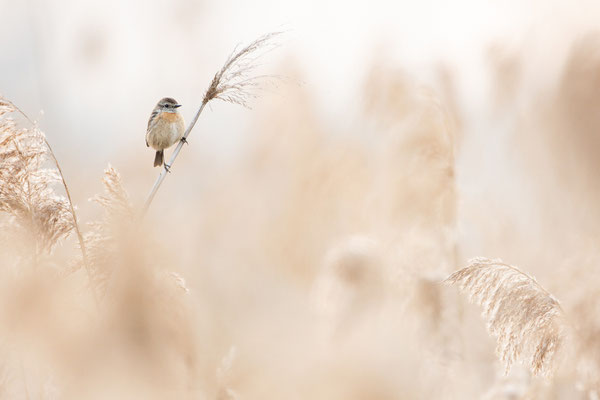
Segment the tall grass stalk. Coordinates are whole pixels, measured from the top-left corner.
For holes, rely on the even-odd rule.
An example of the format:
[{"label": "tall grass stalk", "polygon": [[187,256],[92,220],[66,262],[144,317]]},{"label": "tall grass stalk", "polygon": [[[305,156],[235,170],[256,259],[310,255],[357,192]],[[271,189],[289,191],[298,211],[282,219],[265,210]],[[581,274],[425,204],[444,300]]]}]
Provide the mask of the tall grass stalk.
[{"label": "tall grass stalk", "polygon": [[74,207],[69,188],[67,184],[61,167],[50,144],[45,136],[38,128],[36,122],[31,119],[28,115],[12,102],[3,98],[0,98],[0,102],[3,102],[9,105],[20,114],[32,125],[34,130],[38,132],[48,150],[49,155],[57,169],[59,176],[67,197],[70,213],[72,217],[73,227],[76,233],[80,249],[91,289],[95,304],[98,308],[99,304],[97,295],[93,280],[85,244],[78,221],[77,215]]},{"label": "tall grass stalk", "polygon": [[[258,66],[256,62],[265,52],[275,47],[276,43],[272,40],[282,32],[273,32],[262,36],[238,51],[236,47],[223,66],[215,75],[204,95],[202,102],[193,119],[185,131],[182,139],[177,145],[170,158],[168,166],[172,166],[205,107],[212,99],[219,99],[223,101],[248,107],[249,101],[257,96],[256,90],[260,89],[261,83],[265,78],[269,78],[272,76],[260,75],[251,76],[250,74]],[[142,212],[142,218],[147,211],[160,186],[166,177],[168,171],[166,168],[161,171],[146,200]]]}]

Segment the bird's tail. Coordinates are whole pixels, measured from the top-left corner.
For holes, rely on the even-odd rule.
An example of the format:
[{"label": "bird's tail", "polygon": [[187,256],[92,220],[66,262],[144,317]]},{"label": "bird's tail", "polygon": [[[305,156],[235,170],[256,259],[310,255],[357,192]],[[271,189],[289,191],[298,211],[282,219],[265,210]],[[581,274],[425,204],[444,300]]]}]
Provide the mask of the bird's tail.
[{"label": "bird's tail", "polygon": [[156,151],[156,153],[154,161],[154,167],[161,166],[163,163],[163,150],[159,150],[161,151]]}]

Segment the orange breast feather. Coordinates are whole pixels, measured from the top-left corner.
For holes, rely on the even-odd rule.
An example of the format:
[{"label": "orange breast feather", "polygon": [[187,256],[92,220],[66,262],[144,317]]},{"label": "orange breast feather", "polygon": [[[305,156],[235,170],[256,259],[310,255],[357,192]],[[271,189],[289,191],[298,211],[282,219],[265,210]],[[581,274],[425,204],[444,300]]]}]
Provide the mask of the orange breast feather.
[{"label": "orange breast feather", "polygon": [[159,114],[160,119],[162,119],[168,122],[174,122],[178,121],[179,117],[177,114],[173,113],[165,112],[163,112]]}]

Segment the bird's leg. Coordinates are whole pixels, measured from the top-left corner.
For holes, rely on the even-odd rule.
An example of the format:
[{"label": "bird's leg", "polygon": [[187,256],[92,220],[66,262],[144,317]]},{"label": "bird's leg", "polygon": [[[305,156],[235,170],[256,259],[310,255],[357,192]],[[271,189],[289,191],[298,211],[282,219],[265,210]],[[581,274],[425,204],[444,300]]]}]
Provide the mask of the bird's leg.
[{"label": "bird's leg", "polygon": [[171,172],[170,169],[171,166],[165,163],[164,162],[164,167],[167,173],[170,173]]},{"label": "bird's leg", "polygon": [[189,144],[186,138],[184,137],[183,137],[179,140],[182,142],[186,144]]}]

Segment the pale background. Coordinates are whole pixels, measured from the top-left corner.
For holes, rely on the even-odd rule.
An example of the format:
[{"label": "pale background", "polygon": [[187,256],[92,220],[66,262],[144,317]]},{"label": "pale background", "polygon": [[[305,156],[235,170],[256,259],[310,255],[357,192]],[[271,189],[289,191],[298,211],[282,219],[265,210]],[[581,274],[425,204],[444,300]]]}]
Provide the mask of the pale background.
[{"label": "pale background", "polygon": [[[390,269],[400,277],[409,270],[425,282],[437,282],[475,256],[500,257],[534,275],[571,310],[578,308],[575,296],[594,298],[591,275],[598,270],[600,226],[600,166],[597,155],[600,144],[600,6],[594,1],[224,1],[82,1],[0,0],[0,92],[35,119],[56,151],[83,223],[102,214],[100,208],[87,200],[101,190],[102,170],[110,163],[120,172],[133,204],[140,206],[159,172],[152,167],[153,151],[143,144],[147,120],[157,100],[167,95],[180,101],[185,119],[191,120],[211,79],[237,44],[244,44],[269,31],[284,31],[279,47],[262,58],[260,72],[288,77],[251,104],[252,110],[216,101],[206,108],[147,215],[167,267],[186,277],[194,303],[193,320],[209,333],[197,347],[213,349],[207,375],[233,342],[241,348],[241,363],[251,371],[237,381],[242,391],[267,381],[284,393],[298,383],[294,365],[285,363],[292,358],[309,369],[320,362],[307,297],[333,248],[363,234],[394,250]],[[425,384],[443,398],[476,398],[495,383],[497,362],[477,310],[473,308],[462,326],[451,314],[442,317],[455,322],[443,334],[468,346],[456,357],[452,341],[444,354],[428,336],[403,332],[401,338],[375,336],[338,351],[378,364],[392,381],[404,377],[410,386],[413,367],[407,360],[418,360],[425,371],[430,367],[419,352],[424,348],[432,353],[441,385]],[[424,140],[412,116],[433,104],[449,114],[454,125],[442,128],[425,118]],[[412,288],[392,281],[399,299]],[[440,219],[435,206],[451,204]],[[397,319],[395,328],[405,329],[404,319]]]},{"label": "pale background", "polygon": [[[559,74],[572,41],[597,26],[600,9],[593,1],[515,1],[493,2],[471,1],[376,1],[362,2],[332,1],[116,1],[1,1],[2,21],[0,28],[0,92],[37,120],[50,139],[69,179],[94,179],[109,162],[119,169],[134,168],[139,173],[133,198],[143,198],[157,172],[150,168],[153,153],[142,144],[148,115],[158,98],[171,95],[184,105],[181,112],[190,120],[210,79],[236,44],[245,43],[268,31],[286,30],[279,49],[266,58],[264,72],[284,73],[287,66],[301,73],[300,83],[309,95],[321,120],[342,130],[355,125],[362,99],[359,91],[369,67],[375,60],[407,70],[418,83],[436,87],[435,69],[443,64],[451,71],[463,122],[464,137],[457,154],[458,179],[467,201],[470,196],[490,196],[514,213],[520,210],[526,217],[516,219],[531,228],[541,219],[526,180],[545,177],[523,176],[510,148],[515,113],[524,112],[541,95],[540,88],[551,86]],[[242,153],[253,135],[249,126],[254,113],[239,107],[215,102],[200,120],[180,159],[194,160],[197,168],[216,168]],[[492,100],[495,89],[489,54],[495,44],[508,54],[521,54],[520,87],[507,113],[494,113]],[[77,204],[85,201],[95,190],[73,184]],[[186,180],[180,170],[168,179],[183,184]],[[286,102],[285,90],[268,96],[280,96],[277,101]],[[521,192],[518,201],[510,194],[514,190]],[[260,99],[252,107],[261,109]]]}]

